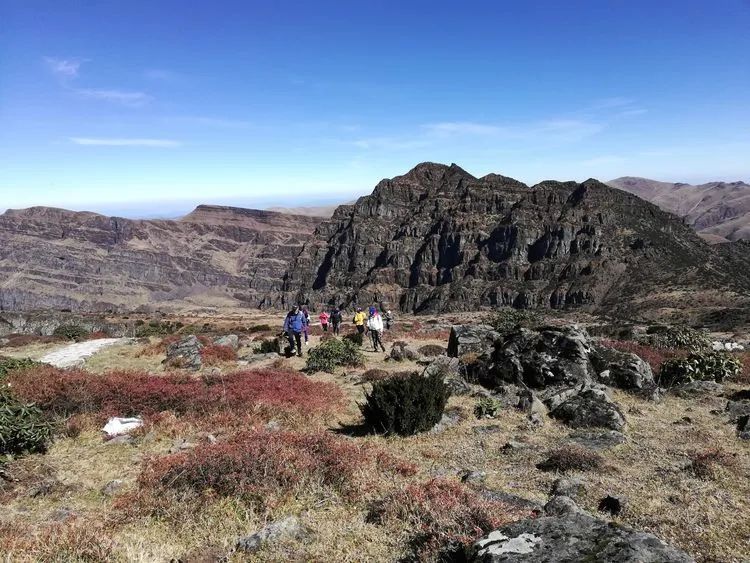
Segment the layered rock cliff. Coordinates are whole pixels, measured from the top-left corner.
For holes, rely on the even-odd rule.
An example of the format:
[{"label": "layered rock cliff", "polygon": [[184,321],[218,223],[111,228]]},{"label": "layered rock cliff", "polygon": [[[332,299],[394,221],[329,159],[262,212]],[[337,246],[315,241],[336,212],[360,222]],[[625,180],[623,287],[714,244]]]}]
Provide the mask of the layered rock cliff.
[{"label": "layered rock cliff", "polygon": [[320,219],[262,211],[212,206],[201,206],[181,220],[132,220],[89,213],[47,208],[10,210],[0,216],[0,310],[32,310],[49,308],[93,311],[111,309],[134,310],[141,306],[159,306],[168,303],[245,306],[256,307],[270,301],[280,288],[280,282],[288,262],[296,256]]},{"label": "layered rock cliff", "polygon": [[353,206],[340,206],[331,219],[322,223],[290,267],[284,283],[285,301],[310,300],[313,304],[381,301],[405,311],[462,311],[489,305],[560,308],[579,307],[598,312],[630,312],[679,307],[681,301],[710,290],[717,307],[722,301],[747,302],[750,272],[731,272],[725,258],[700,239],[682,220],[635,196],[590,179],[584,183],[547,181],[531,187],[509,178],[493,174],[477,179],[459,167],[424,163],[402,176],[379,182],[371,195],[360,198]]}]

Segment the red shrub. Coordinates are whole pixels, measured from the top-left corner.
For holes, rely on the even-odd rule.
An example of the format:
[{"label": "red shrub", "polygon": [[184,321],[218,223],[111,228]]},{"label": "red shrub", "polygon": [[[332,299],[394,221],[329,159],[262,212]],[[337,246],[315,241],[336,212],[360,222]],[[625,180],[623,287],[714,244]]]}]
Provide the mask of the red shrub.
[{"label": "red shrub", "polygon": [[60,338],[53,336],[25,335],[23,334],[12,334],[5,337],[9,341],[3,346],[10,348],[27,346],[33,344],[41,344],[59,342]]},{"label": "red shrub", "polygon": [[687,352],[677,350],[657,348],[652,346],[631,341],[626,341],[603,339],[599,341],[602,346],[625,352],[633,353],[649,364],[655,375],[659,372],[661,366],[665,360],[684,356]]},{"label": "red shrub", "polygon": [[381,524],[394,519],[405,522],[416,534],[412,542],[417,558],[422,561],[435,561],[446,548],[455,549],[460,544],[469,544],[485,534],[509,522],[532,516],[531,512],[514,507],[500,501],[488,500],[476,492],[456,482],[443,479],[436,479],[423,483],[410,485],[377,503],[370,512],[370,519]]},{"label": "red shrub", "polygon": [[207,365],[215,365],[224,362],[233,361],[237,361],[237,353],[231,346],[227,346],[212,344],[202,347],[200,352],[203,363]]},{"label": "red shrub", "polygon": [[154,459],[147,464],[139,478],[140,488],[148,490],[171,490],[191,496],[209,492],[221,496],[236,496],[259,507],[269,507],[297,492],[309,493],[321,488],[341,494],[358,496],[374,487],[376,480],[367,478],[366,473],[379,469],[393,474],[410,475],[415,472],[414,466],[399,460],[382,451],[348,439],[326,433],[306,433],[262,430],[238,434],[228,441],[199,447],[193,450]]},{"label": "red shrub", "polygon": [[741,362],[742,364],[742,373],[734,380],[740,384],[750,384],[750,352],[743,352],[736,355]]},{"label": "red shrub", "polygon": [[279,411],[291,411],[306,416],[329,413],[342,404],[343,395],[337,384],[316,382],[294,372],[271,370],[245,371],[205,380],[182,374],[154,375],[143,372],[115,371],[98,376],[81,370],[62,371],[48,366],[13,372],[10,381],[16,394],[26,400],[35,402],[46,411],[63,415],[91,412],[109,416],[147,415],[164,411],[173,411],[179,414],[202,415],[221,411],[246,412],[251,411],[272,416]]},{"label": "red shrub", "polygon": [[148,345],[136,354],[137,357],[161,355],[165,354],[169,345],[179,341],[182,337],[178,335],[168,335],[157,342],[157,343]]},{"label": "red shrub", "polygon": [[26,525],[13,522],[0,522],[0,551],[8,561],[108,561],[113,559],[114,542],[108,537],[107,532],[100,523],[92,522],[82,522],[75,519],[64,523],[48,523],[35,530]]}]

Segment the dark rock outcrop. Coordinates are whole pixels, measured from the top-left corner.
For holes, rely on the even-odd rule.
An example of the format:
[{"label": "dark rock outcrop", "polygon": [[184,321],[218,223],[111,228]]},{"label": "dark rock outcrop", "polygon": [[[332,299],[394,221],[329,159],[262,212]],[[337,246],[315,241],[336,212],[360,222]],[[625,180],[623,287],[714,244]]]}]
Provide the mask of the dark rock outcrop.
[{"label": "dark rock outcrop", "polygon": [[[360,198],[354,205],[339,207],[331,219],[322,223],[289,268],[284,285],[285,301],[309,299],[313,304],[381,301],[407,312],[467,311],[486,305],[558,308],[580,307],[592,311],[655,314],[672,304],[690,302],[690,296],[709,288],[722,288],[723,295],[714,294],[716,307],[725,307],[728,301],[748,300],[750,276],[723,268],[723,258],[677,217],[635,196],[590,179],[582,183],[548,181],[529,187],[513,179],[493,174],[477,179],[456,165],[420,164],[403,176],[379,182],[371,195]],[[672,297],[675,287],[680,288],[680,297]]]},{"label": "dark rock outcrop", "polygon": [[203,346],[199,339],[194,335],[190,335],[176,342],[169,344],[166,351],[166,358],[163,362],[172,367],[191,369],[196,371],[202,368],[202,363],[201,350]]},{"label": "dark rock outcrop", "polygon": [[[572,394],[566,394],[565,398],[550,410],[550,416],[563,421],[573,428],[589,428],[596,427],[607,428],[617,431],[622,430],[626,423],[624,415],[616,403],[609,398],[603,389],[595,387],[585,387],[574,390]],[[557,398],[557,395],[548,401],[554,403]]]},{"label": "dark rock outcrop", "polygon": [[[553,563],[583,561],[595,563],[688,563],[694,561],[689,555],[665,543],[654,535],[607,522],[576,509],[575,504],[557,502],[550,506],[548,515],[538,518],[514,522],[492,532],[474,544],[468,553],[467,560],[471,563],[485,563],[516,562]],[[568,497],[556,497],[563,500]]]}]

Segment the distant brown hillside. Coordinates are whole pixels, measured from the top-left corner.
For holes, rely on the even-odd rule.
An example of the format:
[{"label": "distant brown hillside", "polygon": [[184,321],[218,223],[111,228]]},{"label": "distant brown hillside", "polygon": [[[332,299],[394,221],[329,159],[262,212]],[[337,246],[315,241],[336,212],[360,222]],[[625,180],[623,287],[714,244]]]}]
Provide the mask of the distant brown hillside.
[{"label": "distant brown hillside", "polygon": [[611,186],[627,191],[655,204],[664,209],[685,218],[689,224],[708,241],[713,243],[727,241],[750,240],[750,185],[743,182],[713,182],[697,185],[663,182],[637,177],[622,177],[606,182]]}]

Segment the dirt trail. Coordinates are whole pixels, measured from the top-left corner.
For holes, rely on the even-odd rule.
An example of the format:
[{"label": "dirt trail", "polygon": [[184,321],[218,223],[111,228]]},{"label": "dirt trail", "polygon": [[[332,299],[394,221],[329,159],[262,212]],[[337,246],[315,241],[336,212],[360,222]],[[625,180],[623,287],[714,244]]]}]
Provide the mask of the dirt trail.
[{"label": "dirt trail", "polygon": [[87,358],[104,348],[118,344],[127,342],[131,339],[125,338],[104,338],[71,344],[63,348],[49,353],[40,358],[41,362],[50,364],[56,367],[62,368],[71,367],[83,364]]}]

